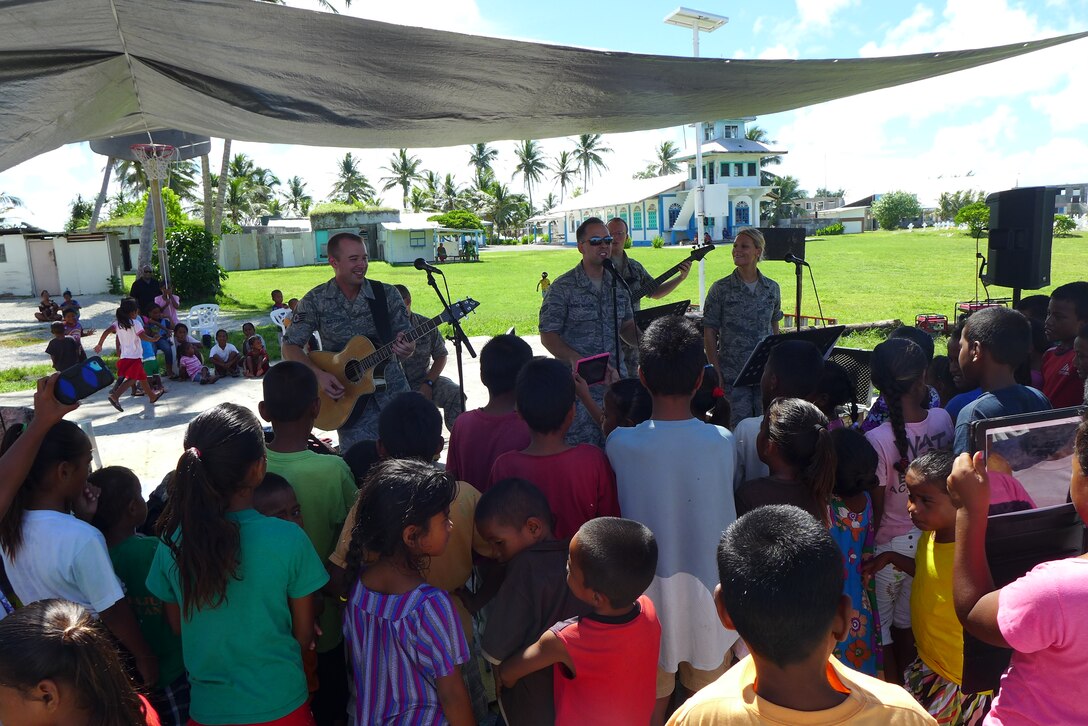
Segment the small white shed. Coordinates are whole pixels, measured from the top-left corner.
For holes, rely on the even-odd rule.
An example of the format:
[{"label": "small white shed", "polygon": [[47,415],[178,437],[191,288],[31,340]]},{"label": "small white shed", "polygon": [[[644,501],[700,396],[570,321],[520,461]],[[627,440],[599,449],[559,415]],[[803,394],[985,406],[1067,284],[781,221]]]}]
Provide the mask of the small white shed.
[{"label": "small white shed", "polygon": [[57,297],[66,289],[77,295],[107,293],[110,288],[109,277],[120,274],[122,262],[120,245],[117,232],[102,232],[78,234],[52,233],[12,230],[0,234],[0,294],[36,297],[42,289]]}]

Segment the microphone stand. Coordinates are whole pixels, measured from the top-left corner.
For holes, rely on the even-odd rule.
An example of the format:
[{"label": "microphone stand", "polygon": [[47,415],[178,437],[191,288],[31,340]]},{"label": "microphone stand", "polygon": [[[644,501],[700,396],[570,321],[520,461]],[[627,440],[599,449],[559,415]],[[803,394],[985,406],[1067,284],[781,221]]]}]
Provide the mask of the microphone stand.
[{"label": "microphone stand", "polygon": [[802,326],[801,309],[802,311],[802,295],[803,275],[802,268],[804,264],[804,260],[795,260],[796,286],[795,309],[795,329],[800,330]]},{"label": "microphone stand", "polygon": [[[619,270],[613,262],[611,268],[607,268],[611,274],[613,279],[612,291],[613,317],[615,324],[614,330],[615,334],[615,344],[617,360],[616,370],[619,371],[619,364],[622,359],[622,352],[619,329],[620,325],[618,319],[617,286],[617,282],[622,283],[628,294],[633,308],[634,300],[634,296],[627,281],[619,274]],[[638,341],[640,334],[636,324],[636,340],[635,344],[637,349]],[[627,375],[632,375],[632,371],[627,371]]]},{"label": "microphone stand", "polygon": [[465,399],[462,348],[462,343],[467,349],[471,357],[475,358],[476,354],[468,338],[463,331],[458,318],[454,315],[446,298],[437,284],[432,271],[427,269],[428,285],[433,288],[441,303],[448,319],[454,330],[453,340],[457,366],[458,382],[462,403]]}]

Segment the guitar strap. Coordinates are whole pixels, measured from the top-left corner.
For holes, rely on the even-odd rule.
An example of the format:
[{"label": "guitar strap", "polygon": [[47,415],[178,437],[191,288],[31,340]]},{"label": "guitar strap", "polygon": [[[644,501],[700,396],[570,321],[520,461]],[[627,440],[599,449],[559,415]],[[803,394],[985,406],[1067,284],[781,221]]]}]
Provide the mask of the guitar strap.
[{"label": "guitar strap", "polygon": [[378,280],[370,280],[374,298],[366,298],[375,324],[379,343],[378,347],[392,342],[394,337],[392,332],[388,309],[385,285]]}]

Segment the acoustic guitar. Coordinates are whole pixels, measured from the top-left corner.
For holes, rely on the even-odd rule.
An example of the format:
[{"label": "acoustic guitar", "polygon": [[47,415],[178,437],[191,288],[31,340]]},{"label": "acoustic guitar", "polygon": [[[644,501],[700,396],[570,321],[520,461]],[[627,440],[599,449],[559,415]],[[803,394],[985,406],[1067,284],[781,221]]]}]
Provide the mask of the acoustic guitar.
[{"label": "acoustic guitar", "polygon": [[692,262],[701,261],[708,254],[716,248],[712,243],[705,243],[701,245],[693,247],[688,257],[683,261],[670,268],[663,274],[655,278],[652,290],[656,290],[661,285],[678,273],[681,265],[687,262]]},{"label": "acoustic guitar", "polygon": [[[309,357],[312,362],[324,371],[333,373],[344,387],[344,394],[338,399],[332,399],[319,387],[321,406],[315,423],[318,428],[325,430],[339,429],[350,417],[357,404],[367,402],[369,396],[385,387],[385,367],[393,356],[392,342],[377,349],[368,337],[360,335],[352,338],[341,352],[310,351]],[[463,318],[476,309],[480,303],[470,298],[451,304],[452,321],[446,311],[407,332],[407,341],[413,342],[436,329],[439,325]]]}]

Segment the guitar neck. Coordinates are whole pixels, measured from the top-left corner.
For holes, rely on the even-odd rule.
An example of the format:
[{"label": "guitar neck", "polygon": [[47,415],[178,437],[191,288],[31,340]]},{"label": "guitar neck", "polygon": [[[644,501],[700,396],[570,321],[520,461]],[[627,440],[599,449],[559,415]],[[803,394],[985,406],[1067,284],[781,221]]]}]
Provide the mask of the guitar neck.
[{"label": "guitar neck", "polygon": [[[366,369],[373,368],[393,357],[392,341],[360,360],[360,364]],[[443,321],[444,313],[426,321],[417,327],[412,329],[406,333],[407,342],[413,342],[435,330]]]},{"label": "guitar neck", "polygon": [[689,256],[686,260],[668,269],[666,272],[654,279],[654,287],[656,288],[665,282],[673,276],[680,270],[680,266],[685,263],[694,260],[694,256]]}]

